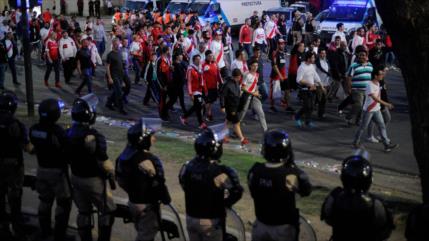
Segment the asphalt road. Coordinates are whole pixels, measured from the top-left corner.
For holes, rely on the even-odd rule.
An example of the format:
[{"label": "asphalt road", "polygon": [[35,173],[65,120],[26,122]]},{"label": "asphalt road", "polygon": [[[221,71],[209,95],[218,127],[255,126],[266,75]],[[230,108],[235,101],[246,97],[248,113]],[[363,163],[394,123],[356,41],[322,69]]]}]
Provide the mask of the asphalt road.
[{"label": "asphalt road", "polygon": [[[266,117],[269,128],[281,128],[287,130],[291,137],[297,160],[306,160],[328,165],[337,164],[344,158],[353,152],[352,143],[353,137],[358,127],[347,128],[344,119],[337,114],[336,107],[339,102],[327,103],[327,118],[322,121],[315,121],[317,128],[312,130],[296,128],[291,114],[282,110],[277,113],[270,113],[268,102],[264,103]],[[386,170],[404,174],[417,175],[418,171],[412,148],[411,129],[408,111],[408,104],[403,79],[401,73],[397,71],[389,71],[386,77],[389,97],[395,108],[392,112],[392,121],[388,127],[388,134],[392,141],[399,144],[399,148],[388,154],[384,153],[382,144],[364,143],[365,148],[370,152],[373,165],[381,170]],[[145,86],[133,85],[126,110],[130,113],[125,117],[104,107],[106,99],[109,94],[104,79],[105,68],[101,66],[96,69],[96,75],[93,85],[94,90],[101,100],[98,110],[102,115],[120,119],[129,119],[134,120],[144,116],[158,117],[156,106],[152,103],[152,107],[143,107],[142,102],[145,92]],[[48,88],[43,85],[43,77],[45,68],[39,60],[33,58],[32,72],[34,87],[34,94],[36,103],[48,97],[59,97],[70,105],[75,98],[74,91],[80,82],[76,71],[71,85],[65,85],[63,75],[61,74],[62,89]],[[250,110],[243,126],[244,134],[254,143],[258,143],[263,135],[258,121],[252,119]],[[16,92],[21,100],[25,102],[24,69],[22,61],[17,61],[18,78],[22,85],[17,88],[13,86],[10,73],[6,73],[5,87]],[[180,111],[174,113],[170,113],[171,121],[164,124],[168,127],[191,131],[197,131],[197,124],[195,118],[191,117],[189,126],[182,126],[179,121]],[[224,115],[219,111],[218,103],[215,108],[214,122],[209,124],[224,122]],[[269,76],[271,69],[270,63],[265,63],[264,68],[264,76],[268,86]],[[295,93],[291,93],[293,106],[296,110],[300,105]],[[53,87],[54,77],[51,72],[50,82]],[[187,108],[191,106],[190,100],[186,97]],[[133,71],[130,79],[134,79]],[[82,93],[86,93],[85,87]],[[177,104],[176,109],[180,109]]]}]

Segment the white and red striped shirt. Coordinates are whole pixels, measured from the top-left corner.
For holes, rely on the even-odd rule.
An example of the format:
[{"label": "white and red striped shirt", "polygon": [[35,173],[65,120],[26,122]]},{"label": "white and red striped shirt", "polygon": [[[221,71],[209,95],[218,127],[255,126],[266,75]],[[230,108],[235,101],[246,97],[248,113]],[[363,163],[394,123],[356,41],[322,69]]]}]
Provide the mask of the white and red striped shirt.
[{"label": "white and red striped shirt", "polygon": [[268,21],[265,25],[265,33],[267,37],[267,39],[271,39],[275,38],[275,37],[277,33],[278,32],[276,23],[273,21],[272,20]]},{"label": "white and red striped shirt", "polygon": [[247,72],[243,77],[242,86],[248,93],[254,93],[257,89],[257,83],[259,78],[259,74],[257,73],[252,74],[254,73]]},{"label": "white and red striped shirt", "polygon": [[219,69],[223,69],[221,68],[225,67],[224,54],[224,47],[222,42],[221,41],[213,40],[209,42],[208,50],[209,48],[213,53],[216,63],[217,61],[218,67]]},{"label": "white and red striped shirt", "polygon": [[372,112],[379,111],[381,108],[380,103],[377,102],[370,96],[373,95],[379,98],[380,98],[380,94],[381,92],[379,83],[375,83],[372,81],[370,81],[367,86],[365,90],[365,97],[366,95],[365,101],[363,106],[363,110],[368,112]]}]

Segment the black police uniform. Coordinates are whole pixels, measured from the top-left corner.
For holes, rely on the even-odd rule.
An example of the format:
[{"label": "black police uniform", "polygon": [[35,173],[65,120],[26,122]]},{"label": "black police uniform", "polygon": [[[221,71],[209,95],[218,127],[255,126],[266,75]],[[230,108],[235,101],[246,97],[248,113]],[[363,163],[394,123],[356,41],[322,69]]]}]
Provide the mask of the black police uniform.
[{"label": "black police uniform", "polygon": [[[65,148],[67,144],[67,139],[65,130],[60,126],[55,123],[60,116],[60,109],[57,101],[52,98],[41,103],[39,108],[40,122],[34,125],[30,128],[30,138],[31,142],[34,146],[34,151],[37,156],[38,164],[36,188],[39,195],[40,202],[39,207],[39,221],[41,230],[43,235],[50,235],[51,231],[51,211],[55,198],[57,205],[55,215],[55,240],[65,240],[65,234],[68,224],[71,207],[71,185],[69,181],[68,166],[68,159],[65,152]],[[56,105],[56,113],[49,113],[44,109],[52,108],[47,105]],[[54,115],[53,120],[45,119],[44,115]]]},{"label": "black police uniform", "polygon": [[[16,98],[8,94],[1,94],[0,99],[0,169],[0,231],[2,232],[10,233],[9,228],[9,223],[10,221],[15,232],[18,236],[21,232],[20,230],[21,224],[21,209],[22,189],[24,178],[23,150],[29,143],[26,127],[18,120],[13,116],[17,106]],[[6,204],[6,197],[10,208],[10,218],[7,217]]]},{"label": "black police uniform", "polygon": [[280,240],[284,241],[289,240],[293,241],[298,240],[299,228],[299,211],[296,207],[296,202],[295,195],[306,196],[311,194],[312,186],[306,173],[297,167],[294,162],[294,158],[291,144],[287,133],[280,130],[273,130],[265,133],[262,148],[262,154],[268,163],[255,163],[248,173],[248,183],[252,198],[254,199],[254,205],[256,217],[252,232],[252,240],[257,241],[265,241],[270,240],[275,241]]},{"label": "black police uniform", "polygon": [[[239,182],[238,174],[231,168],[219,164],[219,160],[222,154],[222,144],[215,140],[215,133],[210,129],[205,131],[197,137],[194,147],[197,153],[197,157],[183,165],[179,175],[179,181],[185,193],[185,197],[187,220],[187,227],[190,240],[207,241],[217,241],[223,239],[225,230],[225,207],[231,207],[242,197],[243,189]],[[225,191],[227,191],[228,195],[225,199]]]},{"label": "black police uniform", "polygon": [[74,193],[73,197],[79,212],[77,219],[77,224],[79,229],[79,233],[83,241],[92,240],[91,233],[92,226],[91,219],[94,204],[99,212],[99,240],[110,240],[111,229],[114,219],[113,213],[115,209],[115,205],[112,199],[112,194],[107,189],[105,180],[106,174],[101,166],[108,161],[106,138],[96,130],[85,124],[79,123],[75,123],[71,128],[67,130],[67,134],[69,143],[68,151],[68,155],[71,162],[72,178],[72,182],[74,189]]},{"label": "black police uniform", "polygon": [[155,236],[159,229],[158,217],[160,210],[160,202],[167,204],[171,203],[171,199],[165,184],[164,172],[162,164],[160,159],[148,151],[139,150],[129,144],[118,158],[116,166],[116,175],[120,186],[128,193],[129,199],[129,204],[134,220],[137,232],[137,236],[136,240],[154,240]]},{"label": "black police uniform", "polygon": [[338,187],[333,190],[325,200],[322,208],[321,219],[332,227],[332,241],[340,241],[344,240],[351,241],[365,240],[370,241],[377,241],[386,240],[390,235],[393,228],[394,228],[392,215],[378,198],[368,193],[372,180],[372,169],[368,161],[364,160],[359,156],[353,156],[344,161],[341,176],[344,188]]}]

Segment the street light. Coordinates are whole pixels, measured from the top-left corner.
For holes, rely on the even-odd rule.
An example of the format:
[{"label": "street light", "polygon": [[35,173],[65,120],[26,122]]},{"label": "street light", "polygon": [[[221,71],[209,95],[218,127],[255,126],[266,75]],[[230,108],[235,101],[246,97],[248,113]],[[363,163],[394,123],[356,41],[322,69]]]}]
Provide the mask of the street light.
[{"label": "street light", "polygon": [[34,107],[33,84],[32,74],[31,57],[30,40],[29,35],[29,24],[28,19],[27,6],[30,6],[29,0],[16,0],[16,6],[21,8],[21,19],[22,25],[21,23],[22,42],[24,49],[24,62],[25,74],[26,90],[27,112],[29,117],[34,116]]}]

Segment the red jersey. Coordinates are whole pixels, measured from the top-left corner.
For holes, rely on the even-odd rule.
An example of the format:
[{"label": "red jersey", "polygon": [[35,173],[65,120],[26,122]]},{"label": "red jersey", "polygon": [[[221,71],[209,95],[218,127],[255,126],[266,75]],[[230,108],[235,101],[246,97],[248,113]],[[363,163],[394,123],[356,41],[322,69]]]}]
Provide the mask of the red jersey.
[{"label": "red jersey", "polygon": [[202,79],[201,73],[199,71],[198,67],[197,67],[193,64],[189,66],[187,72],[188,90],[188,94],[192,96],[193,95],[201,94],[204,92],[206,92],[206,87],[203,82]]},{"label": "red jersey", "polygon": [[219,70],[217,66],[217,63],[213,61],[213,62],[210,63],[204,62],[202,66],[203,76],[203,80],[205,85],[207,89],[217,89],[218,85],[218,83],[222,83]]},{"label": "red jersey", "polygon": [[243,25],[240,30],[239,39],[239,43],[242,44],[250,44],[251,42],[251,30],[249,26],[245,25]]},{"label": "red jersey", "polygon": [[56,41],[49,39],[46,43],[46,49],[51,60],[55,61],[59,59],[59,47]]},{"label": "red jersey", "polygon": [[42,17],[44,22],[46,23],[50,23],[50,22],[52,18],[52,16],[50,12],[45,11],[45,12],[42,13]]}]

